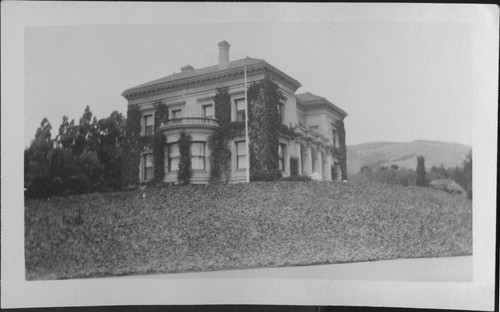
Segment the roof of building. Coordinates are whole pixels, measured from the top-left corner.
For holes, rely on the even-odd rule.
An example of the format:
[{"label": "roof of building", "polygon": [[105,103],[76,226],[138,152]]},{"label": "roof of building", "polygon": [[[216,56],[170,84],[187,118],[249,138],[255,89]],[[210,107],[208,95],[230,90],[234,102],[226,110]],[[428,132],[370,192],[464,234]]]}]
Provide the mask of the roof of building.
[{"label": "roof of building", "polygon": [[298,103],[303,105],[306,106],[318,105],[325,104],[343,115],[344,117],[347,116],[347,113],[323,97],[318,96],[309,92],[305,92],[307,93],[297,94],[296,96]]},{"label": "roof of building", "polygon": [[287,80],[292,82],[297,87],[301,86],[299,82],[271,65],[264,60],[247,57],[247,58],[237,60],[229,62],[229,67],[221,70],[218,65],[184,71],[185,72],[176,73],[145,83],[129,88],[122,93],[124,95],[128,94],[132,91],[138,90],[175,82],[180,82],[195,79],[199,77],[207,76],[234,70],[245,66],[250,67],[266,67],[274,72],[278,72],[281,76],[285,76]]}]

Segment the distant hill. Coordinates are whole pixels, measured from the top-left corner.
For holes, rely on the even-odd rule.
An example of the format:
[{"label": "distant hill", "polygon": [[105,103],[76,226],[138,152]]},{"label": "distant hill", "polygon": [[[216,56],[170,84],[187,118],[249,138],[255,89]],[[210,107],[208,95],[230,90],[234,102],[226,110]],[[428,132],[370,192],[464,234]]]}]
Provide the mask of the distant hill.
[{"label": "distant hill", "polygon": [[369,166],[373,169],[377,169],[381,166],[388,166],[395,164],[400,167],[415,169],[417,164],[416,157],[420,155],[424,156],[426,169],[430,169],[433,165],[438,166],[442,164],[446,167],[451,167],[460,166],[471,149],[471,147],[463,144],[434,141],[418,140],[411,142],[374,142],[355,145],[347,146],[347,169],[349,174],[354,174],[359,172],[362,166]]}]

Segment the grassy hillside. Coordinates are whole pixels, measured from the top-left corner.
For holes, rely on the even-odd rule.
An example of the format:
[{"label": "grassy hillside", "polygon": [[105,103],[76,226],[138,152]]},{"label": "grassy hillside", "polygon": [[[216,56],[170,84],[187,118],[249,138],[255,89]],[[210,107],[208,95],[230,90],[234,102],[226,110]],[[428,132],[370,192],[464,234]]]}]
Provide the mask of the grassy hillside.
[{"label": "grassy hillside", "polygon": [[361,167],[366,165],[378,169],[381,165],[388,166],[395,164],[400,167],[416,169],[416,157],[420,155],[425,157],[426,168],[430,169],[433,165],[438,166],[442,164],[446,167],[450,167],[461,166],[471,148],[472,147],[457,143],[418,140],[418,141],[398,143],[394,142],[376,142],[347,146],[347,165],[349,174],[353,174],[358,173]]},{"label": "grassy hillside", "polygon": [[53,279],[117,275],[216,270],[243,268],[304,265],[414,257],[428,257],[466,255],[472,254],[472,212],[471,201],[430,188],[407,187],[366,182],[346,183],[333,182],[263,182],[223,186],[189,186],[147,190],[146,199],[138,192],[95,194],[25,201],[25,247],[27,279]]}]

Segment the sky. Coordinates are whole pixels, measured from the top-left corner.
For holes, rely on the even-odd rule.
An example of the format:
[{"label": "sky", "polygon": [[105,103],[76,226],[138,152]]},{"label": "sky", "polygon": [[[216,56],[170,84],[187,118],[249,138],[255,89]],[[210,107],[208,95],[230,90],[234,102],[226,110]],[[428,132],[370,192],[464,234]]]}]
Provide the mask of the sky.
[{"label": "sky", "polygon": [[181,71],[180,67],[189,64],[198,68],[217,64],[218,50],[217,43],[225,39],[231,44],[230,60],[248,57],[263,59],[299,81],[302,85],[296,93],[310,92],[326,98],[349,113],[345,120],[348,145],[378,141],[390,141],[403,142],[421,139],[454,142],[472,145],[473,69],[472,44],[472,25],[465,23],[437,22],[408,22],[385,20],[374,21],[345,18],[337,22],[257,22],[247,21],[239,22],[123,24],[105,25],[99,24],[28,27],[24,31],[25,55],[25,145],[29,145],[42,119],[47,116],[53,128],[52,135],[55,136],[64,114],[77,122],[88,104],[96,118],[107,118],[114,109],[126,114],[127,104],[121,93],[127,88]]}]

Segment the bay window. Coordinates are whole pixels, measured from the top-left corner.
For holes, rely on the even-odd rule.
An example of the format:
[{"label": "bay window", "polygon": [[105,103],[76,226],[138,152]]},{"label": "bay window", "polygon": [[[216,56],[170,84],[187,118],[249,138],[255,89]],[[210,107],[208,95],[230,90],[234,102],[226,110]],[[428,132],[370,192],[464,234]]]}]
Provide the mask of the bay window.
[{"label": "bay window", "polygon": [[205,170],[205,147],[206,143],[204,142],[192,142],[191,147],[191,168],[194,170]]},{"label": "bay window", "polygon": [[180,152],[177,143],[172,143],[167,145],[168,151],[168,171],[170,172],[179,170],[178,169],[178,167],[180,159]]}]

